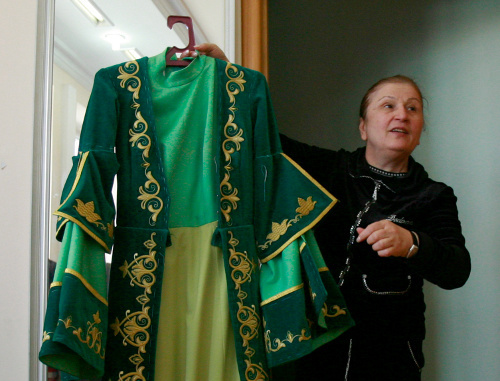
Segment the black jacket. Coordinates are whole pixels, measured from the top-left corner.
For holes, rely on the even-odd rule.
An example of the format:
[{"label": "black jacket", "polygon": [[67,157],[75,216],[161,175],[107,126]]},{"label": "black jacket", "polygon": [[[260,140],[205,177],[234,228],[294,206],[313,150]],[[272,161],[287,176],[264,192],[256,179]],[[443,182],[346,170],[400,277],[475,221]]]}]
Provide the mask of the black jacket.
[{"label": "black jacket", "polygon": [[[348,306],[357,325],[354,333],[377,337],[381,334],[385,337],[423,339],[425,335],[424,316],[425,306],[422,288],[425,279],[445,289],[461,287],[467,280],[471,271],[470,256],[465,246],[453,190],[445,184],[431,180],[422,166],[410,158],[408,173],[402,175],[385,172],[369,166],[365,159],[365,147],[351,153],[344,150],[333,151],[303,144],[282,136],[282,145],[285,152],[308,172],[340,201],[315,229],[315,234],[327,265],[340,283]],[[367,243],[355,243],[356,227],[363,227],[384,218],[418,234],[420,242],[418,253],[409,259],[392,257],[384,258],[378,256]],[[344,269],[345,276],[340,275]]]}]

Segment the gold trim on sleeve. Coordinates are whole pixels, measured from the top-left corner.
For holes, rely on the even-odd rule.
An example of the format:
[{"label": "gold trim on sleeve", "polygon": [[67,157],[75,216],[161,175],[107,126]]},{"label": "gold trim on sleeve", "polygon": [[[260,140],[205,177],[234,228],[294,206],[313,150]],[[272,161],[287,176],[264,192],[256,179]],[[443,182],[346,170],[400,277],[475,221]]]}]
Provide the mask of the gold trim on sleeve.
[{"label": "gold trim on sleeve", "polygon": [[[66,224],[69,220],[67,219],[63,221],[59,226],[59,227],[56,232],[56,236],[58,236],[60,231],[61,231],[61,230]],[[62,216],[59,215],[58,214],[57,211],[52,214],[57,215],[58,215],[58,216],[58,220],[62,219]]]},{"label": "gold trim on sleeve", "polygon": [[65,200],[61,203],[58,209],[58,210],[68,201],[75,190],[78,184],[81,177],[82,172],[87,160],[89,154],[88,150],[87,152],[83,153],[80,152],[80,155],[79,162],[77,166],[77,172],[71,189],[68,195]]},{"label": "gold trim on sleeve", "polygon": [[304,288],[304,284],[302,282],[302,284],[292,287],[275,295],[275,296],[269,298],[261,302],[260,307],[261,305],[261,307],[274,301],[283,297],[300,289]]},{"label": "gold trim on sleeve", "polygon": [[[99,310],[93,315],[93,322],[89,321],[87,323],[88,327],[85,333],[83,329],[80,327],[77,328],[71,325],[73,323],[72,316],[69,316],[65,319],[59,319],[59,322],[63,323],[66,329],[73,329],[72,333],[76,336],[79,341],[88,346],[88,348],[93,350],[101,359],[105,359],[105,348],[102,344],[102,331],[98,327],[101,322],[102,322],[99,315]],[[85,337],[82,337],[82,333],[84,333]]]},{"label": "gold trim on sleeve", "polygon": [[105,242],[94,233],[81,221],[74,217],[65,213],[64,213],[57,211],[52,214],[63,217],[70,221],[75,223],[76,224],[81,228],[91,237],[97,242],[109,253],[111,252],[109,248]]},{"label": "gold trim on sleeve", "polygon": [[[297,337],[299,342],[309,340],[313,337],[306,335],[307,329],[303,328],[300,334],[293,335],[290,330],[288,331],[285,339],[281,339],[277,338],[271,340],[271,331],[269,330],[265,331],[265,336],[266,352],[269,353],[273,352],[277,352],[287,346],[285,342],[292,344]],[[266,323],[264,319],[264,328]]]},{"label": "gold trim on sleeve", "polygon": [[307,178],[316,186],[335,203],[338,201],[331,193],[318,182],[307,172],[299,165],[292,159],[287,155],[284,152],[280,154],[284,157],[294,166]]},{"label": "gold trim on sleeve", "polygon": [[[288,230],[292,225],[298,222],[305,216],[309,215],[312,210],[314,210],[315,206],[317,202],[312,200],[312,196],[308,196],[306,201],[302,198],[298,197],[298,201],[299,207],[295,210],[297,214],[292,220],[285,219],[280,223],[272,222],[271,228],[272,232],[267,235],[267,240],[264,244],[258,245],[260,250],[264,250],[268,248],[275,242],[279,240]],[[272,258],[271,256],[267,256],[262,262],[266,262]]]},{"label": "gold trim on sleeve", "polygon": [[[314,226],[331,210],[338,200],[322,186],[313,178],[302,168],[285,154],[280,153],[305,176],[315,185],[327,196],[333,201],[324,208],[324,209],[310,224],[295,234],[283,244],[273,252],[260,261],[263,263],[267,262],[281,253],[288,245]],[[267,241],[263,246],[269,242],[270,245],[271,242]],[[266,238],[270,239],[268,234]],[[299,209],[295,210],[298,212]]]},{"label": "gold trim on sleeve", "polygon": [[333,318],[337,317],[341,315],[346,315],[346,309],[342,308],[337,305],[330,306],[330,307],[325,303],[322,308],[322,311],[325,317],[329,317]]},{"label": "gold trim on sleeve", "polygon": [[107,231],[109,237],[113,239],[113,233],[114,227],[113,222],[104,224],[101,217],[95,211],[95,205],[93,201],[90,201],[86,203],[79,199],[76,199],[77,206],[73,205],[73,206],[82,217],[86,218],[87,221],[94,224],[102,230]]},{"label": "gold trim on sleeve", "polygon": [[100,301],[105,305],[108,306],[108,302],[107,302],[106,298],[99,294],[99,292],[78,272],[72,269],[66,268],[64,272],[72,275],[79,279],[82,283],[88,290],[90,292]]},{"label": "gold trim on sleeve", "polygon": [[318,272],[325,272],[329,271],[329,268],[327,267],[320,267],[319,269],[318,267]]},{"label": "gold trim on sleeve", "polygon": [[245,140],[242,136],[244,131],[234,122],[235,118],[236,104],[236,95],[245,90],[244,85],[246,82],[243,78],[245,74],[232,64],[228,62],[225,72],[229,80],[226,84],[226,89],[231,105],[229,108],[228,120],[224,127],[224,135],[226,138],[222,144],[222,149],[224,153],[225,161],[224,167],[225,173],[224,177],[220,185],[221,198],[220,199],[221,211],[227,223],[231,223],[231,218],[230,214],[232,210],[237,209],[240,198],[238,196],[238,189],[233,187],[230,182],[231,172],[233,170],[232,163],[232,159],[231,155],[235,152],[241,150],[241,143]]},{"label": "gold trim on sleeve", "polygon": [[136,75],[139,71],[139,64],[136,60],[125,63],[119,70],[120,74],[117,78],[121,80],[120,86],[132,93],[132,107],[135,111],[136,120],[129,132],[130,137],[129,141],[132,147],[136,146],[142,150],[142,156],[143,162],[142,166],[145,170],[147,180],[144,185],[139,187],[140,194],[137,198],[141,201],[141,209],[148,210],[151,214],[150,221],[150,225],[155,225],[159,214],[163,208],[163,200],[158,195],[160,191],[160,184],[154,177],[151,171],[147,169],[152,165],[148,161],[151,144],[151,139],[147,133],[149,127],[147,122],[143,117],[139,109],[141,105],[137,102],[142,84],[140,78]]},{"label": "gold trim on sleeve", "polygon": [[53,282],[51,283],[49,288],[57,287],[61,287],[62,286],[62,282],[58,281],[59,282]]}]

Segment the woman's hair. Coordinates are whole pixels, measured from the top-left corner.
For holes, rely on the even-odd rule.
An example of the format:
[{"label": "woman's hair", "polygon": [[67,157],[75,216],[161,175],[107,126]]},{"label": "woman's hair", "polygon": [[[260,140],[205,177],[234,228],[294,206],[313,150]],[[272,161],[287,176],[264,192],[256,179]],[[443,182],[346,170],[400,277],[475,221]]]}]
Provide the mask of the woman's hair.
[{"label": "woman's hair", "polygon": [[404,83],[413,86],[418,93],[423,103],[424,99],[421,92],[419,87],[414,80],[406,76],[402,75],[396,75],[389,77],[383,78],[378,81],[369,88],[362,99],[359,112],[359,116],[365,120],[366,116],[367,108],[370,102],[370,98],[371,94],[377,90],[381,86],[388,83]]}]

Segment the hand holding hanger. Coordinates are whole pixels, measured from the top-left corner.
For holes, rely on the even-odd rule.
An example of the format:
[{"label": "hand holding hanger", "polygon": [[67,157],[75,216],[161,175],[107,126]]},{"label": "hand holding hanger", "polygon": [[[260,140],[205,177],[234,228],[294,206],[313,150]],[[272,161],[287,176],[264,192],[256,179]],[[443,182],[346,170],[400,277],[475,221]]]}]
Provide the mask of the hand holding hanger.
[{"label": "hand holding hanger", "polygon": [[[210,43],[202,43],[202,44],[194,46],[192,50],[186,50],[180,54],[180,59],[187,57],[195,57],[199,54],[206,55],[210,57],[217,58],[229,62],[229,60],[224,53],[216,44]],[[197,50],[198,52],[194,51]]]}]

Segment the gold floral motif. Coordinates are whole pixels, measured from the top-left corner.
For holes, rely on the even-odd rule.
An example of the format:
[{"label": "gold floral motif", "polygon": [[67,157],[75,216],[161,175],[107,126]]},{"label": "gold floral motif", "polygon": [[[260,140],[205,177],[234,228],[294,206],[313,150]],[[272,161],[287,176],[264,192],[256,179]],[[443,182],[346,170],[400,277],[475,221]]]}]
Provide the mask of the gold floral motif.
[{"label": "gold floral motif", "polygon": [[112,329],[115,336],[121,333],[124,347],[128,344],[138,348],[139,353],[146,353],[145,347],[148,343],[150,339],[150,336],[147,330],[151,325],[151,319],[149,315],[149,307],[145,307],[143,310],[132,313],[127,309],[125,318],[121,321],[117,318],[115,318],[115,322],[109,327]]},{"label": "gold floral motif", "polygon": [[266,237],[267,241],[263,244],[257,246],[262,250],[266,249],[274,242],[280,239],[287,231],[289,227],[298,222],[302,217],[306,216],[314,209],[317,202],[312,200],[312,196],[310,196],[305,200],[299,197],[298,200],[299,207],[295,210],[297,214],[292,220],[285,219],[280,223],[272,222],[271,227],[271,232]]},{"label": "gold floral motif", "polygon": [[94,224],[102,230],[107,231],[109,236],[113,238],[113,223],[104,224],[100,215],[95,212],[95,206],[94,201],[90,201],[86,203],[79,199],[76,199],[77,206],[73,205],[77,212],[89,222]]},{"label": "gold floral motif", "polygon": [[52,332],[48,332],[44,331],[43,334],[42,343],[51,339],[51,336],[50,335],[54,333]]},{"label": "gold floral motif", "polygon": [[76,198],[77,206],[73,206],[81,216],[86,217],[87,221],[94,224],[102,229],[106,229],[105,225],[101,222],[102,218],[95,212],[95,206],[93,201],[88,201],[90,202],[85,203],[79,199]]},{"label": "gold floral motif", "polygon": [[241,143],[245,140],[242,136],[244,131],[234,122],[235,118],[236,104],[236,95],[244,91],[244,73],[240,71],[232,64],[228,62],[225,72],[229,80],[226,84],[226,89],[231,105],[229,108],[230,113],[228,116],[228,120],[224,127],[224,133],[225,139],[222,144],[222,148],[225,159],[225,163],[224,167],[225,173],[224,178],[220,185],[221,198],[220,199],[222,213],[227,223],[231,223],[231,212],[237,208],[239,199],[238,194],[238,189],[233,187],[230,182],[231,172],[233,170],[232,163],[232,159],[231,155],[235,152],[241,150]]},{"label": "gold floral motif", "polygon": [[139,70],[139,66],[136,60],[127,62],[123,67],[118,68],[120,73],[122,74],[117,77],[121,80],[120,86],[124,89],[127,85],[127,90],[133,93],[133,99],[139,99],[139,93],[141,86],[141,82],[139,78],[135,76]]},{"label": "gold floral motif", "polygon": [[141,200],[141,205],[142,209],[147,209],[152,213],[151,220],[156,224],[158,214],[159,214],[163,207],[163,200],[158,196],[160,189],[159,183],[155,179],[150,171],[146,171],[146,176],[149,180],[145,183],[145,187],[141,186],[139,188],[140,197],[139,195],[137,199]]},{"label": "gold floral motif", "polygon": [[144,361],[144,360],[139,354],[135,354],[129,358],[129,361],[135,365],[138,365]]},{"label": "gold floral motif", "polygon": [[246,380],[259,381],[264,381],[269,380],[269,376],[268,375],[262,367],[262,366],[255,364],[252,363],[251,360],[245,360],[245,362],[247,366],[245,373]]},{"label": "gold floral motif", "polygon": [[157,263],[155,259],[155,251],[146,255],[138,256],[138,253],[134,254],[134,260],[130,264],[124,260],[124,264],[118,269],[122,271],[123,277],[130,276],[131,280],[130,282],[131,286],[137,285],[140,287],[145,288],[147,294],[151,294],[151,287],[156,283],[156,279],[154,272],[157,268]]},{"label": "gold floral motif", "polygon": [[131,287],[137,286],[144,289],[144,293],[140,295],[136,298],[137,302],[142,306],[140,310],[133,312],[127,310],[126,315],[121,321],[116,317],[114,323],[110,326],[115,336],[120,334],[123,339],[123,346],[130,345],[137,348],[138,352],[128,359],[135,367],[135,371],[124,374],[123,371],[119,373],[119,381],[147,381],[143,374],[145,367],[141,365],[144,360],[142,354],[146,353],[146,346],[150,340],[150,335],[148,330],[151,326],[151,318],[149,314],[150,307],[146,305],[151,301],[148,295],[152,293],[152,286],[157,282],[154,273],[158,266],[155,248],[157,244],[154,240],[156,233],[152,233],[150,239],[143,243],[148,250],[148,254],[139,256],[138,252],[134,256],[134,260],[130,263],[124,260],[124,264],[119,268],[122,272],[123,277],[129,276]]},{"label": "gold floral motif", "polygon": [[269,380],[269,376],[263,368],[261,364],[255,364],[251,361],[255,351],[251,346],[251,340],[257,336],[260,325],[260,317],[256,309],[255,305],[247,306],[244,302],[248,294],[241,289],[242,285],[247,282],[251,282],[252,278],[252,273],[256,266],[254,262],[250,261],[246,252],[238,252],[236,249],[239,243],[230,230],[230,236],[229,243],[230,247],[229,252],[230,255],[229,260],[230,267],[232,268],[231,277],[235,285],[239,299],[237,317],[240,324],[240,335],[243,341],[244,352],[247,357],[245,360],[246,366],[245,375],[247,380],[259,380],[264,381]]},{"label": "gold floral motif", "polygon": [[[79,341],[87,345],[89,349],[91,349],[102,359],[104,359],[105,349],[102,345],[102,332],[97,326],[102,322],[99,315],[99,310],[93,316],[93,322],[89,321],[87,323],[88,327],[85,332],[81,327],[76,327],[72,326],[73,321],[71,316],[69,316],[65,319],[59,319],[60,322],[62,322],[66,329],[73,329],[73,334],[77,337]],[[44,341],[45,339],[45,332],[44,334]]]},{"label": "gold floral motif", "polygon": [[328,307],[326,303],[323,306],[322,311],[325,317],[329,317],[334,318],[341,315],[346,315],[346,311],[337,305],[334,305],[330,307]]},{"label": "gold floral motif", "polygon": [[151,139],[147,133],[149,127],[147,122],[143,117],[140,110],[140,104],[137,102],[142,84],[140,78],[136,76],[139,70],[139,66],[137,61],[131,61],[119,68],[120,75],[118,77],[121,81],[119,85],[132,93],[132,107],[135,111],[136,120],[129,132],[130,137],[129,141],[133,147],[137,146],[137,148],[141,149],[143,162],[142,167],[145,168],[145,173],[147,180],[144,186],[140,186],[138,199],[141,201],[141,209],[148,210],[151,214],[150,225],[155,225],[159,214],[163,208],[163,201],[158,195],[160,191],[160,187],[159,183],[148,169],[151,165],[148,161],[151,144]]},{"label": "gold floral motif", "polygon": [[[306,335],[307,329],[303,328],[300,334],[293,335],[289,330],[287,333],[286,338],[282,340],[278,338],[271,340],[271,330],[266,330],[265,335],[266,351],[269,353],[273,352],[277,352],[286,346],[285,342],[292,344],[297,337],[299,342],[309,340],[312,338]],[[265,327],[265,320],[264,325]]]},{"label": "gold floral motif", "polygon": [[136,372],[132,372],[124,375],[124,373],[122,370],[119,374],[119,381],[147,381],[144,375],[143,376],[143,372],[145,368],[144,366],[137,368]]},{"label": "gold floral motif", "polygon": [[149,152],[151,145],[151,139],[146,133],[148,129],[148,125],[146,121],[142,116],[141,112],[138,110],[139,104],[134,102],[134,107],[136,110],[135,114],[137,119],[134,123],[132,128],[129,131],[129,135],[132,137],[128,140],[130,141],[133,148],[136,144],[139,149],[143,150],[143,158],[149,158]]},{"label": "gold floral motif", "polygon": [[305,200],[301,198],[298,198],[299,208],[295,209],[299,216],[305,216],[309,214],[314,208],[316,203],[318,203],[316,201],[312,201],[312,196],[310,196]]}]

